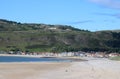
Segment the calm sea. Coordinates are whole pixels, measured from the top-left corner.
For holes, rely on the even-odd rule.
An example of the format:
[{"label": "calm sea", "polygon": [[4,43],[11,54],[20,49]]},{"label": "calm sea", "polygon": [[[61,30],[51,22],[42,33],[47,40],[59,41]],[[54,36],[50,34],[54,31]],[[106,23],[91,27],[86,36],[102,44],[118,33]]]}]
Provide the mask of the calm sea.
[{"label": "calm sea", "polygon": [[27,57],[23,57],[9,56],[0,56],[0,62],[70,62],[72,60],[68,60],[59,58],[41,58]]}]

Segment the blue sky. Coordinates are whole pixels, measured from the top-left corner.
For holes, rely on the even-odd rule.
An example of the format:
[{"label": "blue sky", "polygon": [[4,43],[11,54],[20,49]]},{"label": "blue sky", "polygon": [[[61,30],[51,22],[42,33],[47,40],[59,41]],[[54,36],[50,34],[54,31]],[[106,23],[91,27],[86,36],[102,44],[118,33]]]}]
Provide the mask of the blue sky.
[{"label": "blue sky", "polygon": [[54,24],[70,25],[77,28],[93,31],[104,30],[111,30],[120,29],[120,0],[0,0],[0,18],[3,19],[11,20],[24,23],[37,23]]}]

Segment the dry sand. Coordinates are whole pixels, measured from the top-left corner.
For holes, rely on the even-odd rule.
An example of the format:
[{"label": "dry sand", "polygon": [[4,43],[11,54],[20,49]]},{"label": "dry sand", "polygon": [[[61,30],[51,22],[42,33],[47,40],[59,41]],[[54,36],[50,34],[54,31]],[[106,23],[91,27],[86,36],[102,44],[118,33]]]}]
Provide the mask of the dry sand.
[{"label": "dry sand", "polygon": [[45,62],[43,62],[39,63],[41,62],[31,63],[0,63],[0,79],[120,79],[120,62],[116,61],[112,61],[107,59],[87,59],[90,61],[75,62],[71,62],[67,63],[63,62],[64,63],[60,62],[47,62],[49,63]]}]

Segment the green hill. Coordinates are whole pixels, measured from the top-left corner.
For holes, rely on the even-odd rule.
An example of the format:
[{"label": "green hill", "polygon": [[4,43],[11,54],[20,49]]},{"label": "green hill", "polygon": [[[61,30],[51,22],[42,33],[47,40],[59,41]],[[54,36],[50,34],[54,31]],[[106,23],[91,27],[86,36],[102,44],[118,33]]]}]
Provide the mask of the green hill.
[{"label": "green hill", "polygon": [[30,51],[47,52],[55,52],[72,51],[99,51],[116,52],[120,52],[120,32],[112,31],[106,31],[92,32],[85,30],[78,29],[71,26],[63,25],[54,25],[42,24],[24,23],[19,23],[17,22],[0,19],[0,50],[4,51],[8,51],[12,50],[17,51],[17,50],[26,51]]}]

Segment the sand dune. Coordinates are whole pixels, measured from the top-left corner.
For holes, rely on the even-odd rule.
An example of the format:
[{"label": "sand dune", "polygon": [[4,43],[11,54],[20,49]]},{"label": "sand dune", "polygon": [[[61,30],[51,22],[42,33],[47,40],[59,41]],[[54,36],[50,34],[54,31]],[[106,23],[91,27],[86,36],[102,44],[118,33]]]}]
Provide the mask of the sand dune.
[{"label": "sand dune", "polygon": [[116,61],[112,61],[107,59],[89,59],[89,61],[76,62],[62,63],[61,62],[55,63],[50,62],[48,63],[42,63],[44,62],[40,63],[0,63],[0,79],[120,79],[120,62]]}]

